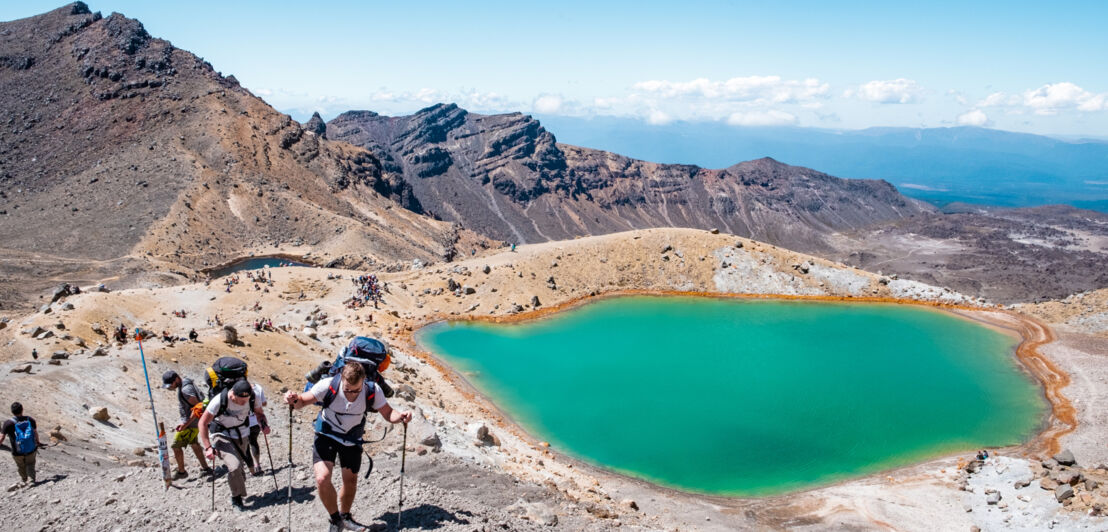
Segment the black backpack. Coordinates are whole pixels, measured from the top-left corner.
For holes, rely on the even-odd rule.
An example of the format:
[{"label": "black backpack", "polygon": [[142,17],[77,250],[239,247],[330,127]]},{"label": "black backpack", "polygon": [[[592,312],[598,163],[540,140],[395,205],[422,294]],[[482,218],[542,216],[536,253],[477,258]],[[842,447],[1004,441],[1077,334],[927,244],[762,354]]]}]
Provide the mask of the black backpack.
[{"label": "black backpack", "polygon": [[209,400],[221,392],[228,390],[234,385],[234,383],[247,377],[247,362],[234,357],[220,357],[207,371],[208,393]]}]

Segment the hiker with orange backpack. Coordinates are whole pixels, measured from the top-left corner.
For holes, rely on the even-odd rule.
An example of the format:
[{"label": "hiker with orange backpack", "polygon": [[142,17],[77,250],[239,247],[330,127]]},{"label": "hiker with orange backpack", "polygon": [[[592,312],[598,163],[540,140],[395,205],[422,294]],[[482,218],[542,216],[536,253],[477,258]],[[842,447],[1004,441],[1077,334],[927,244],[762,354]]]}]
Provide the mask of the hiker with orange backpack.
[{"label": "hiker with orange backpack", "polygon": [[171,446],[178,469],[173,473],[173,480],[186,478],[188,474],[184,464],[184,447],[190,447],[201,465],[201,475],[207,475],[212,474],[212,470],[206,462],[203,451],[198,441],[199,428],[198,421],[202,412],[194,412],[194,407],[203,403],[203,398],[202,394],[191,379],[184,379],[171,369],[163,374],[163,388],[177,392],[180,419],[179,423],[175,428],[175,434]]}]

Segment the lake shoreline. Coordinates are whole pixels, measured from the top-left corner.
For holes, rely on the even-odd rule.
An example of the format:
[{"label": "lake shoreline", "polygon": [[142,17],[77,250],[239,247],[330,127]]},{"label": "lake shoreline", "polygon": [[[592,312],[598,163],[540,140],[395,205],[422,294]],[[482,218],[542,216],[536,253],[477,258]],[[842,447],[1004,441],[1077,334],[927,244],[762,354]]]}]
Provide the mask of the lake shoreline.
[{"label": "lake shoreline", "polygon": [[[583,296],[546,307],[509,316],[469,316],[457,318],[433,317],[418,323],[404,338],[412,353],[439,370],[472,401],[491,416],[500,426],[535,447],[544,443],[483,393],[459,370],[421,345],[417,338],[418,333],[428,326],[447,321],[467,323],[523,323],[539,321],[588,304],[609,299],[638,296],[655,297],[698,297],[703,298],[777,301],[906,305],[931,309],[960,319],[964,319],[1019,338],[1019,342],[1012,351],[1017,367],[1032,377],[1049,406],[1034,436],[1020,444],[996,448],[1007,454],[1018,453],[1027,456],[1038,453],[1054,454],[1060,449],[1060,438],[1074,431],[1077,425],[1074,407],[1061,390],[1069,384],[1069,376],[1037,349],[1055,339],[1049,328],[1036,320],[1010,311],[939,302],[883,297],[787,295],[781,294],[737,294],[693,291],[622,289]],[[939,453],[911,463],[780,493],[761,496],[718,495],[671,487],[571,456],[563,452],[548,448],[558,459],[586,468],[595,474],[614,476],[641,486],[676,495],[697,498],[719,504],[742,501],[781,501],[801,495],[862,480],[881,477],[951,460],[976,449]]]}]

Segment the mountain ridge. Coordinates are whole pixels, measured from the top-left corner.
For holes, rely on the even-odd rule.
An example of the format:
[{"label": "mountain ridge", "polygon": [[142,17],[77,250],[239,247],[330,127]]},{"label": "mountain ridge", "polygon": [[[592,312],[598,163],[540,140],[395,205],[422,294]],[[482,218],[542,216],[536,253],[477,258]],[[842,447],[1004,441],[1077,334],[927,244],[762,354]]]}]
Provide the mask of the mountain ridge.
[{"label": "mountain ridge", "polygon": [[931,207],[900,195],[892,185],[882,180],[842,180],[811,169],[789,166],[768,158],[737,163],[722,169],[653,163],[598,150],[560,143],[533,117],[519,113],[480,115],[451,104],[435,104],[409,116],[389,117],[370,111],[344,112],[327,123],[327,137],[366,147],[382,161],[386,171],[404,173],[413,188],[413,193],[432,214],[495,238],[518,242],[534,242],[639,228],[667,226],[718,229],[804,250],[825,249],[822,234],[931,211]]}]

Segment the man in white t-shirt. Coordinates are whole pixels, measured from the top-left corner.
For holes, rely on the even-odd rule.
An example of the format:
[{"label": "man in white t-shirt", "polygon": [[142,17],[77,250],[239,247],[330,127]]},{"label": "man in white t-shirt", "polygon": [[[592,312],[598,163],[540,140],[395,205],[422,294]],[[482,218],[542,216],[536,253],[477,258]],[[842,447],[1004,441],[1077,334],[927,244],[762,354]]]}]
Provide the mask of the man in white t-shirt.
[{"label": "man in white t-shirt", "polygon": [[228,469],[228,483],[231,491],[233,508],[240,511],[245,510],[243,498],[246,494],[244,465],[252,462],[249,453],[249,415],[254,412],[262,423],[262,432],[266,434],[270,432],[261,407],[253,396],[252,385],[243,379],[236,382],[230,390],[225,390],[211,400],[199,421],[199,437],[207,459],[212,460],[218,454],[224,461]]},{"label": "man in white t-shirt", "polygon": [[[333,378],[321,380],[305,393],[287,392],[285,401],[295,409],[321,401],[323,405],[315,424],[316,435],[313,446],[313,465],[319,498],[330,518],[330,532],[345,530],[366,530],[365,526],[356,522],[350,513],[357,486],[357,474],[360,470],[362,457],[362,439],[366,417],[370,411],[376,411],[390,423],[409,423],[412,417],[411,413],[393,410],[376,384],[366,379],[365,368],[355,361],[344,366],[341,374]],[[337,495],[331,479],[336,457],[341,465],[342,488]]]}]

